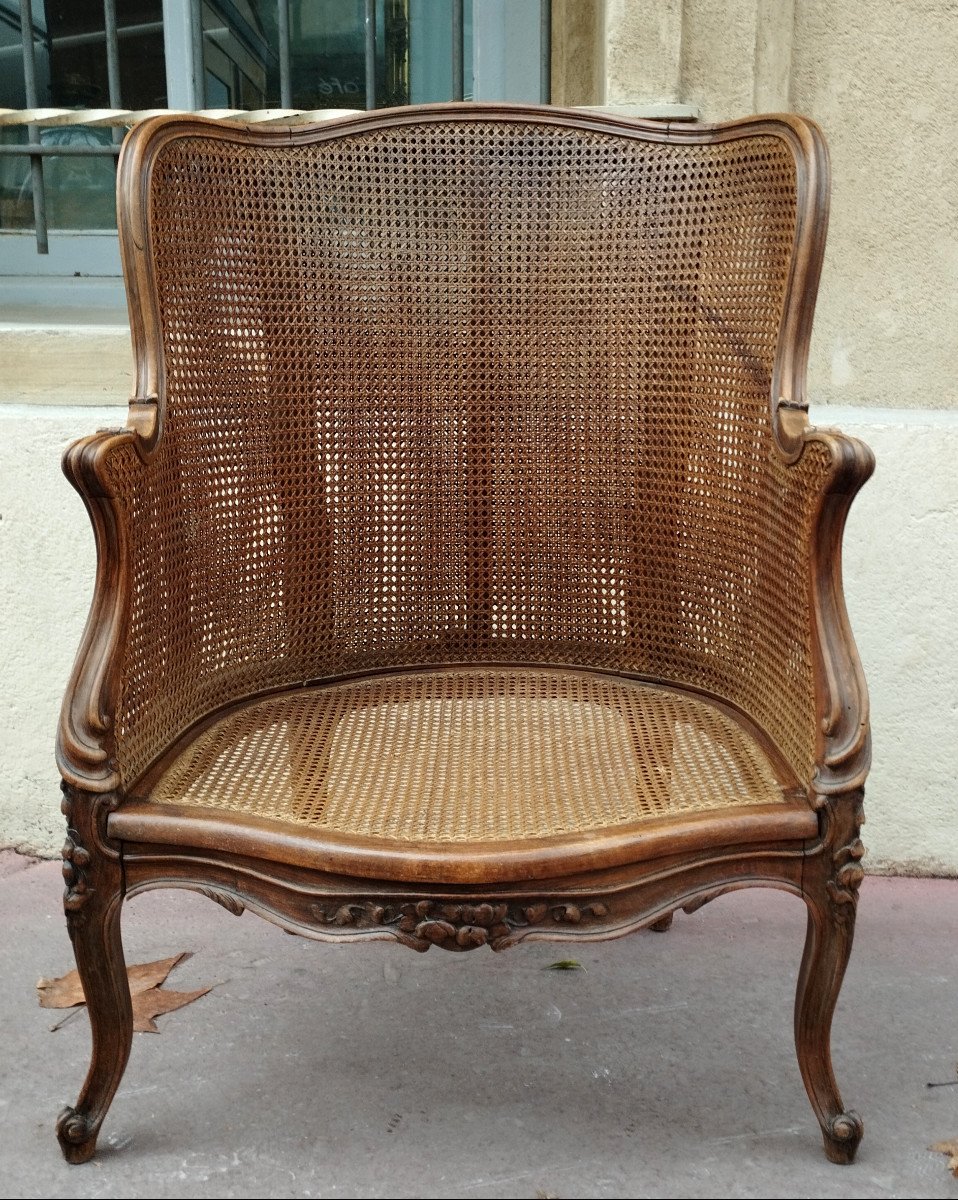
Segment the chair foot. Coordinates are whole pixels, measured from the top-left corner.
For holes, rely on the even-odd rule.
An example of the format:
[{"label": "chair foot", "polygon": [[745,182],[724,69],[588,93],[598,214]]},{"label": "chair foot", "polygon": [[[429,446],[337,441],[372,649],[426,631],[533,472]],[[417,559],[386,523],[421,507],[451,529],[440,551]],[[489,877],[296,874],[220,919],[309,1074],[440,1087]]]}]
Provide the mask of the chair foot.
[{"label": "chair foot", "polygon": [[849,1165],[853,1163],[859,1145],[863,1135],[863,1121],[857,1112],[849,1110],[841,1113],[831,1121],[829,1129],[823,1126],[823,1138],[825,1153],[830,1162],[841,1165]]},{"label": "chair foot", "polygon": [[66,1161],[74,1164],[88,1161],[95,1152],[97,1135],[124,1073],[132,1045],[133,1019],[131,998],[121,938],[120,919],[123,896],[123,878],[119,861],[100,852],[93,826],[94,815],[78,802],[68,814],[72,819],[64,854],[64,874],[67,884],[64,905],[79,974],[87,1004],[92,1036],[92,1053],[90,1066],[76,1106],[64,1109],[57,1120],[57,1136]]},{"label": "chair foot", "polygon": [[853,1162],[863,1131],[861,1116],[844,1107],[833,1072],[830,1045],[831,1023],[851,947],[854,911],[836,914],[831,904],[815,905],[809,901],[808,930],[796,998],[795,1027],[796,1049],[800,1068],[809,1099],[821,1125],[826,1156],[834,1163],[847,1164]]},{"label": "chair foot", "polygon": [[656,932],[666,932],[672,927],[674,916],[674,912],[670,912],[649,925],[649,929]]},{"label": "chair foot", "polygon": [[59,1115],[56,1127],[57,1137],[64,1157],[68,1163],[75,1165],[89,1161],[95,1153],[99,1124],[92,1125],[89,1119],[68,1105]]}]

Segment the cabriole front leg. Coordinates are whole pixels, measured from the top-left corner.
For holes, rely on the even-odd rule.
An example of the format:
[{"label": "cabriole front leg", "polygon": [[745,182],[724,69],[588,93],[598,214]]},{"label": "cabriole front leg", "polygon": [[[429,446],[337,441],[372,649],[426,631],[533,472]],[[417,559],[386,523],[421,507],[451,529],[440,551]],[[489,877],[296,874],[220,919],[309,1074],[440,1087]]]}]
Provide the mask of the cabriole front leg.
[{"label": "cabriole front leg", "polygon": [[63,853],[65,883],[64,908],[91,1024],[92,1044],[91,1064],[76,1106],[64,1108],[57,1121],[57,1134],[65,1159],[73,1164],[89,1161],[95,1151],[98,1132],[124,1073],[131,1047],[133,1019],[130,993],[121,941],[120,918],[123,896],[123,880],[120,860],[100,836],[102,821],[111,804],[107,797],[75,797],[67,790],[63,804],[69,825]]},{"label": "cabriole front leg", "polygon": [[826,843],[819,859],[811,863],[803,891],[808,910],[807,936],[796,996],[795,1033],[798,1061],[809,1098],[821,1125],[826,1156],[836,1164],[852,1164],[863,1133],[863,1121],[856,1111],[845,1109],[833,1072],[830,1045],[831,1023],[852,946],[859,887],[864,874],[860,862],[864,850],[857,833],[861,823],[860,795],[829,802]]}]

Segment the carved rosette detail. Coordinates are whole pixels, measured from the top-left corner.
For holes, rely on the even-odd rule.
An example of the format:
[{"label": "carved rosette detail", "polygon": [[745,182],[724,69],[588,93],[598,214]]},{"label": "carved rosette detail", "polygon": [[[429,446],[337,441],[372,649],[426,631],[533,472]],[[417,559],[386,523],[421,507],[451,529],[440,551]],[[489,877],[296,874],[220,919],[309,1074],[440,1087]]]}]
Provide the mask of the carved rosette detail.
[{"label": "carved rosette detail", "polygon": [[851,815],[852,819],[845,827],[845,838],[839,838],[840,844],[832,852],[832,872],[825,885],[833,904],[832,915],[837,924],[844,927],[853,924],[857,907],[859,890],[865,874],[861,862],[865,853],[865,847],[859,835],[859,831],[864,820],[861,800],[859,798]]},{"label": "carved rosette detail", "polygon": [[865,848],[860,838],[857,837],[834,853],[833,860],[835,871],[833,877],[827,881],[826,887],[831,898],[837,904],[857,904],[859,888],[864,877],[864,868],[859,864],[865,852]]},{"label": "carved rosette detail", "polygon": [[342,903],[318,902],[311,905],[313,916],[324,924],[361,929],[387,929],[408,946],[424,952],[434,945],[452,951],[465,951],[487,945],[496,950],[518,931],[564,923],[573,924],[599,922],[608,916],[609,910],[605,904],[597,902],[579,903],[540,901],[504,903],[489,899],[460,903],[435,900],[425,900],[395,905],[366,900]]},{"label": "carved rosette detail", "polygon": [[61,810],[66,819],[67,833],[61,853],[64,884],[64,907],[68,920],[76,916],[84,907],[94,892],[94,854],[107,858],[117,858],[117,850],[105,839],[106,818],[118,802],[111,792],[94,797],[77,797],[68,785],[62,784]]},{"label": "carved rosette detail", "polygon": [[92,890],[88,870],[91,860],[90,851],[80,843],[78,832],[73,828],[72,818],[75,801],[70,792],[64,788],[61,810],[66,818],[68,828],[66,838],[61,852],[62,860],[62,872],[65,885],[63,901],[65,910],[68,915],[78,912],[88,900]]},{"label": "carved rosette detail", "polygon": [[89,852],[77,841],[75,831],[69,830],[61,852],[63,861],[62,872],[65,884],[64,897],[64,907],[67,913],[78,912],[88,900],[91,890],[87,869],[91,860]]}]

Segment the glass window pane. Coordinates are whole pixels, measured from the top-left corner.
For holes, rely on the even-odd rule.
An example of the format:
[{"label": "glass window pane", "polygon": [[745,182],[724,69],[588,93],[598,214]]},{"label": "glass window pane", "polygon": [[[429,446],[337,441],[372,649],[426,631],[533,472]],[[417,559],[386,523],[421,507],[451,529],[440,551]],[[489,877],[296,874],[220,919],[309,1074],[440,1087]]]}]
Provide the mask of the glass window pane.
[{"label": "glass window pane", "polygon": [[[281,107],[281,79],[288,75],[292,108],[366,108],[365,0],[117,0],[119,94],[110,95],[103,0],[32,0],[38,103],[41,107],[146,109],[168,106],[168,84],[163,21],[164,8],[182,36],[195,14],[202,25],[202,107],[248,109]],[[453,5],[450,0],[376,0],[376,107],[449,100],[453,94]],[[38,140],[50,147],[103,149],[104,155],[45,156],[43,163],[48,226],[54,230],[114,228],[115,134],[109,127],[61,126],[30,130],[23,126],[0,129],[0,145]],[[0,0],[0,107],[26,108],[19,0]],[[0,156],[0,230],[33,228],[32,165],[26,156]],[[466,100],[475,94],[473,71],[473,0],[463,0],[463,86]],[[289,64],[280,63],[279,4],[288,7],[290,44]],[[528,35],[510,52],[532,62],[537,53],[537,38]],[[183,54],[169,64],[171,72],[189,70],[193,57],[186,46]],[[487,39],[492,60],[503,55],[503,36]]]},{"label": "glass window pane", "polygon": [[[53,230],[89,230],[115,228],[115,158],[111,153],[101,156],[52,156],[43,158],[43,175],[48,229]],[[32,229],[34,225],[33,189],[30,159],[26,155],[6,156],[0,157],[0,230]],[[47,128],[31,135],[23,126],[0,129],[2,144],[21,144],[38,139],[43,146],[112,146],[110,130],[77,126]]]},{"label": "glass window pane", "polygon": [[[409,0],[409,55],[410,103],[416,104],[447,101],[453,98],[452,36],[453,30],[453,5],[447,0]],[[472,0],[465,0],[463,7],[463,99],[470,100],[473,96]]]},{"label": "glass window pane", "polygon": [[[289,0],[290,48],[290,78],[292,107],[300,109],[365,108],[365,0]],[[281,71],[277,0],[204,0],[203,15],[207,105],[243,108],[280,107]],[[377,108],[409,103],[408,55],[409,33],[409,0],[377,0]]]},{"label": "glass window pane", "polygon": [[[32,8],[38,103],[41,107],[110,108],[103,0],[33,0]],[[51,229],[109,229],[115,225],[115,157],[45,157],[43,168],[48,224]],[[119,61],[120,107],[135,109],[166,106],[166,83],[161,0],[118,0],[117,7]],[[19,0],[0,0],[0,107],[26,108]],[[33,228],[32,169],[28,157],[0,156],[0,229]],[[111,147],[113,139],[109,128],[73,126],[52,127],[32,132],[21,126],[2,130],[3,144],[21,144],[38,138],[42,145],[73,147]]]},{"label": "glass window pane", "polygon": [[[43,11],[47,30],[47,46],[37,45],[37,53],[45,52],[49,55],[50,97],[40,102],[63,107],[110,107],[103,0],[33,0],[34,18]],[[120,72],[120,106],[133,109],[166,106],[166,80],[162,20],[162,0],[116,0]]]}]

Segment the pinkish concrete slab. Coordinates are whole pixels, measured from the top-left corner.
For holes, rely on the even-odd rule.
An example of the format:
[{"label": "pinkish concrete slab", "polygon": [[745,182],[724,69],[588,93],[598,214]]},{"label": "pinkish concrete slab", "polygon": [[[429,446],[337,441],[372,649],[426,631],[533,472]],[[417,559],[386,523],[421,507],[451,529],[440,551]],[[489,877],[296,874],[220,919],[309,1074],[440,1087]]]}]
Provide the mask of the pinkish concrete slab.
[{"label": "pinkish concrete slab", "polygon": [[37,1008],[35,980],[64,973],[73,963],[62,915],[59,864],[46,862],[0,878],[0,1194],[18,1197],[260,1197],[451,1198],[783,1197],[958,1198],[958,1184],[929,1144],[958,1135],[958,1086],[926,1087],[958,1078],[958,881],[869,877],[862,887],[856,943],[832,1034],[835,1067],[846,1101],[865,1117],[865,1137],[854,1167],[829,1165],[800,1080],[792,1043],[791,1008],[804,934],[804,906],[793,897],[757,888],[722,898],[692,916],[678,915],[672,931],[574,948],[586,972],[544,971],[565,949],[540,943],[498,955],[414,954],[392,945],[325,946],[286,936],[251,914],[238,919],[202,897],[170,890],[136,897],[124,913],[128,960],[141,963],[187,949],[194,954],[169,980],[178,991],[216,984],[202,999],[159,1020],[161,1035],[136,1035],[131,1063],[103,1130],[100,1156],[86,1167],[63,1164],[52,1131],[57,1110],[75,1099],[88,1062],[89,1034],[83,1014],[51,1034],[51,1012]]},{"label": "pinkish concrete slab", "polygon": [[31,856],[23,855],[11,849],[0,849],[0,879],[6,878],[19,872],[37,866],[42,860]]}]

